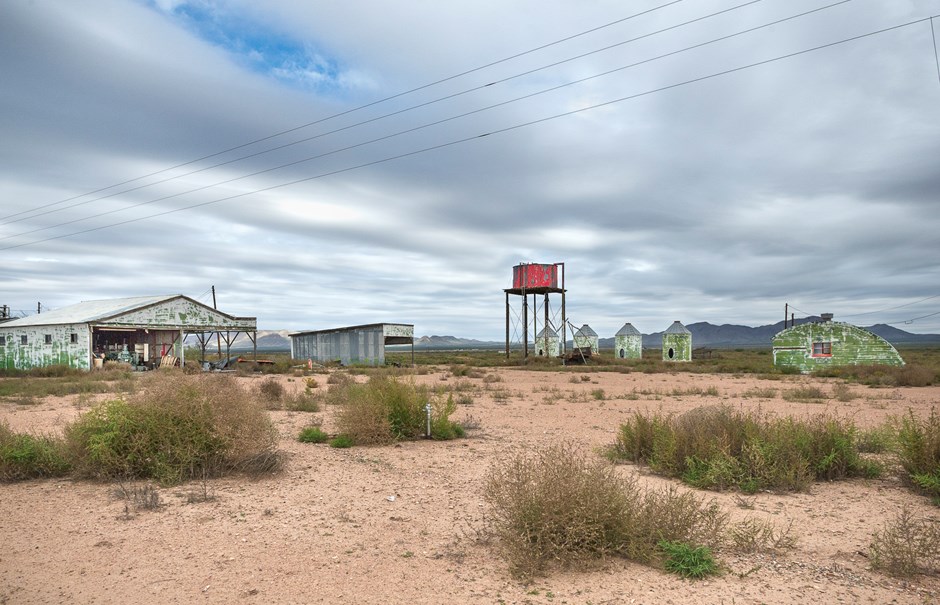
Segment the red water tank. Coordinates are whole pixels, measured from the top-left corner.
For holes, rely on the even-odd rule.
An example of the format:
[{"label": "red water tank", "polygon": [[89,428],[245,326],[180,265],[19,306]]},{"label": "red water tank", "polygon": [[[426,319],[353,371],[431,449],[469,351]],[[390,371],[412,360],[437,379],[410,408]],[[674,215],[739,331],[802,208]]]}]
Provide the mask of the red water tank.
[{"label": "red water tank", "polygon": [[558,288],[558,264],[543,264],[531,263],[529,264],[521,264],[513,267],[513,288],[517,289],[546,288]]}]

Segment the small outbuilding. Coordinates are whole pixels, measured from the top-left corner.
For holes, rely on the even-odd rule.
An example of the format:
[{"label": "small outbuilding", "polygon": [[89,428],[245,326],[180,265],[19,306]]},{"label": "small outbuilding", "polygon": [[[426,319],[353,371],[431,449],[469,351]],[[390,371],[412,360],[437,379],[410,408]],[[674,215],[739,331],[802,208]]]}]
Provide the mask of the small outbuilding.
[{"label": "small outbuilding", "polygon": [[642,358],[642,335],[632,324],[628,322],[615,334],[615,354],[617,358],[626,359],[638,359]]},{"label": "small outbuilding", "polygon": [[166,295],[87,301],[54,310],[0,323],[0,368],[22,370],[53,365],[63,365],[80,369],[91,369],[109,359],[128,363],[137,368],[152,368],[160,364],[165,356],[172,356],[178,360],[184,360],[184,342],[187,335],[196,335],[205,344],[207,334],[216,333],[226,340],[227,346],[243,331],[255,342],[256,336],[256,317],[234,317],[180,294]]},{"label": "small outbuilding", "polygon": [[575,348],[584,350],[585,349],[590,348],[592,352],[596,354],[598,351],[598,335],[588,324],[584,324],[573,333],[573,344]]},{"label": "small outbuilding", "polygon": [[550,327],[547,326],[540,331],[535,340],[534,344],[537,356],[560,357],[560,339],[558,334]]},{"label": "small outbuilding", "polygon": [[894,346],[881,337],[865,329],[846,323],[832,321],[832,314],[823,314],[820,321],[802,324],[785,329],[775,335],[772,340],[774,364],[776,367],[797,369],[804,374],[820,367],[855,365],[872,365],[877,364],[901,366],[905,363]]},{"label": "small outbuilding", "polygon": [[692,360],[692,334],[680,321],[676,320],[663,334],[662,339],[662,353],[664,361],[683,362]]},{"label": "small outbuilding", "polygon": [[385,345],[411,344],[412,363],[414,359],[414,328],[412,324],[387,323],[372,324],[302,332],[290,334],[292,359],[307,359],[323,363],[339,361],[342,365],[358,364],[365,365],[385,365]]}]

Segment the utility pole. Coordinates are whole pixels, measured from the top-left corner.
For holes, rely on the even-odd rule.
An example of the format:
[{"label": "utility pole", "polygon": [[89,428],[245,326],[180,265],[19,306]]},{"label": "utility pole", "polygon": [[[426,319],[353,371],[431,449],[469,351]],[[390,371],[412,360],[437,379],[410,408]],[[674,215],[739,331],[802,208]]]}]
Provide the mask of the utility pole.
[{"label": "utility pole", "polygon": [[37,302],[37,314],[41,314],[41,309],[42,307],[41,302]]},{"label": "utility pole", "polygon": [[[221,361],[221,348],[220,335],[218,331],[216,332],[217,338],[217,356]],[[211,288],[213,304],[213,308],[217,310],[216,293],[215,286],[212,284]]]}]

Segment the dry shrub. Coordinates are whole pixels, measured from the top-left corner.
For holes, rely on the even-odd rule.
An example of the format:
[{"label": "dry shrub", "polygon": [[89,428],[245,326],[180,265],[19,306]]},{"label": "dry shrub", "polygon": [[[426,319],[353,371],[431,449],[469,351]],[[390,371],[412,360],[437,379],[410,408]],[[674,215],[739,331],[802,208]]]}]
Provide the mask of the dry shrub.
[{"label": "dry shrub", "polygon": [[262,380],[259,384],[257,388],[259,398],[263,403],[264,407],[268,409],[280,409],[285,393],[285,389],[282,383],[276,377],[270,376]]},{"label": "dry shrub", "polygon": [[772,522],[749,517],[732,525],[728,530],[730,544],[733,550],[740,552],[777,552],[784,549],[791,549],[795,547],[796,539],[791,533],[792,519],[784,530],[778,530]]},{"label": "dry shrub", "polygon": [[661,555],[658,544],[662,540],[709,545],[720,535],[726,518],[714,503],[706,505],[690,493],[680,494],[677,490],[647,491],[640,489],[634,480],[622,477],[613,466],[599,459],[587,459],[582,451],[570,444],[561,444],[518,454],[491,469],[484,492],[490,513],[490,529],[498,540],[499,548],[515,576],[526,578],[543,573],[549,565],[584,566],[609,556],[620,556],[644,563],[658,561]]},{"label": "dry shrub", "polygon": [[250,394],[229,375],[189,375],[178,370],[156,373],[146,381],[145,389],[126,400],[121,399],[105,402],[91,409],[66,427],[65,434],[71,460],[80,475],[106,479],[151,478],[165,484],[175,484],[187,479],[236,471],[261,472],[271,471],[279,467],[280,457],[276,449],[276,432],[267,415]]},{"label": "dry shrub", "polygon": [[435,439],[451,439],[462,436],[463,432],[461,427],[448,418],[457,408],[451,394],[446,398],[434,393],[426,386],[384,375],[376,375],[363,384],[351,382],[340,388],[334,386],[331,390],[331,400],[341,405],[336,416],[337,429],[340,434],[349,436],[356,445],[386,444],[399,440],[417,439],[427,433],[427,412],[425,407],[429,402],[431,406],[431,436]]},{"label": "dry shrub", "polygon": [[64,444],[61,438],[48,436],[38,436],[13,432],[5,421],[0,421],[0,480],[9,481],[60,476],[68,473],[70,465],[65,455]]},{"label": "dry shrub", "polygon": [[874,569],[885,571],[892,575],[909,577],[921,573],[940,573],[940,526],[938,522],[915,518],[910,509],[905,506],[894,519],[886,523],[883,529],[874,535],[870,548],[871,562]]}]

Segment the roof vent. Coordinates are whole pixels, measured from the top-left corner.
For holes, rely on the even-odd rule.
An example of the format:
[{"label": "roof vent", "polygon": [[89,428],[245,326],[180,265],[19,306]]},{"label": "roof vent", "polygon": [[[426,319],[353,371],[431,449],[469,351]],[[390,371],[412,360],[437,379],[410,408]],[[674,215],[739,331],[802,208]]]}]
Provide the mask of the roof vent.
[{"label": "roof vent", "polygon": [[831,322],[833,318],[833,314],[831,313],[822,313],[820,316],[822,322]]}]

